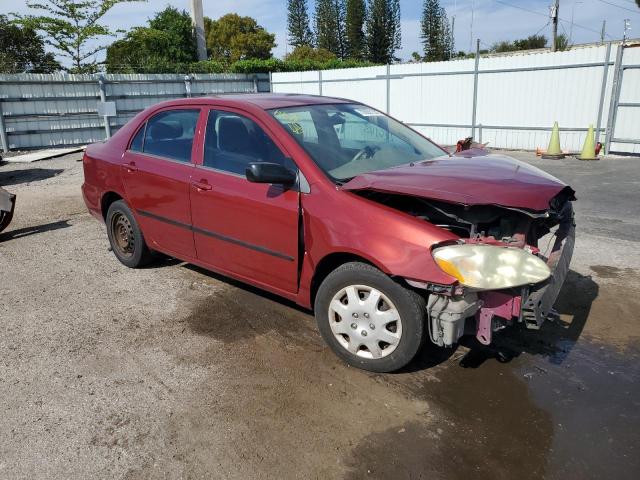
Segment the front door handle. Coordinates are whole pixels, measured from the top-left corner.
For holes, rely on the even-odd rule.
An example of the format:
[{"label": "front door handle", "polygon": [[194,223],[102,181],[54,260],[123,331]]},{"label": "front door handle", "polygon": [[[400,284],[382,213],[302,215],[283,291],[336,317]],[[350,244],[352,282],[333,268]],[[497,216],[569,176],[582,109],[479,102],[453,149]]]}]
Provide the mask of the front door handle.
[{"label": "front door handle", "polygon": [[192,182],[192,186],[196,188],[199,191],[208,191],[212,190],[212,186],[210,184],[202,182]]},{"label": "front door handle", "polygon": [[123,163],[122,168],[128,172],[130,173],[135,172],[139,169],[138,168],[135,164],[136,163],[130,162],[132,163],[124,164]]}]

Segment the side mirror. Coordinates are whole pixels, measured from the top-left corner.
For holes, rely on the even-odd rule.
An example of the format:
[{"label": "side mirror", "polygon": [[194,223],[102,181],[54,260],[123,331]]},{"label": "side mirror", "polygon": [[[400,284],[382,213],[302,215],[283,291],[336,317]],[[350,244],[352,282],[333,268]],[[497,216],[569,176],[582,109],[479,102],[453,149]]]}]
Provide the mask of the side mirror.
[{"label": "side mirror", "polygon": [[248,181],[256,183],[281,184],[284,185],[293,185],[297,179],[297,174],[280,164],[265,162],[251,162],[247,168],[245,173]]}]

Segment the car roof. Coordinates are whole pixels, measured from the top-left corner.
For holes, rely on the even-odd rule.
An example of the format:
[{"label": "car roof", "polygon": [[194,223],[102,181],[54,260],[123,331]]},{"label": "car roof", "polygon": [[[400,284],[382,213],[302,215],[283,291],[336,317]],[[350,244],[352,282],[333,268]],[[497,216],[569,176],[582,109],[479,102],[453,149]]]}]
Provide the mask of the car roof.
[{"label": "car roof", "polygon": [[249,104],[258,108],[265,110],[280,108],[320,104],[357,103],[346,99],[312,95],[280,93],[249,93],[245,94],[224,94],[168,101],[160,105],[177,105],[204,104],[238,106]]}]

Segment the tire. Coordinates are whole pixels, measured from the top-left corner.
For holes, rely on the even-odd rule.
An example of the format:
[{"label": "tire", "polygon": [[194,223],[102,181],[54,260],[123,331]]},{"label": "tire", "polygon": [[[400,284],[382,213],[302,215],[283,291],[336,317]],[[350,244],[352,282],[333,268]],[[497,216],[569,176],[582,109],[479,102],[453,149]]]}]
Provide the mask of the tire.
[{"label": "tire", "polygon": [[130,268],[140,268],[150,263],[153,258],[152,251],[148,248],[143,235],[130,209],[122,199],[114,202],[109,206],[106,217],[107,232],[112,251],[121,263]]},{"label": "tire", "polygon": [[[358,262],[353,262],[342,265],[328,275],[319,287],[314,304],[315,316],[321,335],[337,356],[350,365],[373,372],[391,372],[406,366],[415,356],[423,343],[425,336],[425,322],[426,302],[419,294],[398,284],[385,274],[371,265]],[[399,320],[393,321],[394,316]]]}]

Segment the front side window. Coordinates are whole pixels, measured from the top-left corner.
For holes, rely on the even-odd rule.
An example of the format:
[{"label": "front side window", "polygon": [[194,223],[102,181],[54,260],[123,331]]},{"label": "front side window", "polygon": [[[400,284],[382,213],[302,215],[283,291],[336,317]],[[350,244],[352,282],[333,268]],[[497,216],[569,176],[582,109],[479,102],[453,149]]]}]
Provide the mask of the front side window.
[{"label": "front side window", "polygon": [[280,164],[292,169],[296,168],[293,163],[284,154],[265,132],[252,120],[239,114],[223,111],[211,110],[209,114],[205,137],[204,160],[204,166],[244,176],[246,169],[251,162],[268,162]]},{"label": "front side window", "polygon": [[381,170],[413,162],[430,159],[447,154],[442,149],[403,124],[369,107],[359,104],[321,104],[298,107],[290,107],[271,110],[271,115],[282,124],[289,133],[307,152],[321,169],[336,182],[343,183],[360,174],[377,170]]},{"label": "front side window", "polygon": [[148,154],[155,155],[183,162],[191,162],[191,155],[196,126],[200,112],[197,108],[187,110],[170,110],[161,112],[153,116],[147,123],[146,131],[143,146],[143,152]]}]

